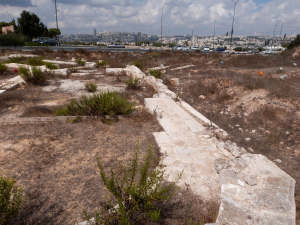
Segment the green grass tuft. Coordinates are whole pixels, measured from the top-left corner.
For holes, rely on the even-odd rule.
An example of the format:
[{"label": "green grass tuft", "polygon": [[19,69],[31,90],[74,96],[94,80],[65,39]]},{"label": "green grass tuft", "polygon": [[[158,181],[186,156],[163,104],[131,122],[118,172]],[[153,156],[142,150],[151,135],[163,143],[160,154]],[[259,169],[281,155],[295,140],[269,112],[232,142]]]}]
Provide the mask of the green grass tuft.
[{"label": "green grass tuft", "polygon": [[44,65],[43,58],[41,57],[31,57],[33,58],[28,58],[26,62],[28,65],[35,66],[40,66]]},{"label": "green grass tuft", "polygon": [[99,68],[101,66],[106,66],[107,64],[108,63],[104,60],[100,61],[102,62],[96,62],[94,66],[95,68]]},{"label": "green grass tuft", "polygon": [[74,100],[65,107],[67,108],[63,108],[55,112],[56,115],[61,116],[103,116],[107,115],[111,116],[120,115],[127,115],[131,113],[131,112],[135,110],[135,104],[130,102],[126,99],[122,97],[118,93],[114,92],[109,92],[105,93],[95,94],[91,96],[82,96],[79,101]]},{"label": "green grass tuft", "polygon": [[124,82],[126,85],[126,89],[138,89],[139,87],[139,83],[141,82],[137,79],[127,79],[129,80],[125,80]]},{"label": "green grass tuft", "polygon": [[21,67],[19,67],[19,73],[23,79],[27,82],[37,85],[41,85],[45,83],[46,77],[45,75],[40,68],[33,66],[30,72],[30,69],[23,66]]},{"label": "green grass tuft", "polygon": [[46,67],[51,70],[56,69],[58,69],[58,66],[52,63],[48,62],[43,62]]},{"label": "green grass tuft", "polygon": [[7,69],[7,67],[4,63],[3,65],[0,61],[0,74],[3,74]]},{"label": "green grass tuft", "polygon": [[149,70],[148,72],[150,75],[155,77],[156,78],[161,78],[162,74],[162,71],[160,70]]},{"label": "green grass tuft", "polygon": [[95,92],[97,89],[97,85],[95,83],[89,82],[85,84],[85,89],[89,92]]},{"label": "green grass tuft", "polygon": [[82,66],[84,66],[86,62],[80,59],[77,59],[76,61],[77,65]]}]

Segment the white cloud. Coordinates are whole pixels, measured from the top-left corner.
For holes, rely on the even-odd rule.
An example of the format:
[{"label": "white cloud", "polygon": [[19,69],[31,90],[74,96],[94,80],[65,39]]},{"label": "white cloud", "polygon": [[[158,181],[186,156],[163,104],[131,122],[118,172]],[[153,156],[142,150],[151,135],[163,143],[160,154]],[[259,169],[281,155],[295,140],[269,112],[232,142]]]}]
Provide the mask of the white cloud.
[{"label": "white cloud", "polygon": [[[233,2],[229,0],[132,0],[75,0],[71,1],[67,0],[57,0],[59,25],[63,33],[91,33],[95,27],[99,31],[118,31],[139,32],[153,34],[160,34],[162,7],[164,4],[163,13],[163,33],[180,34],[186,34],[194,31],[194,34],[212,35],[215,20],[216,34],[224,34],[230,32],[231,28],[233,8]],[[282,32],[287,34],[300,33],[300,10],[300,0],[275,0],[267,4],[258,5],[255,0],[241,0],[237,3],[234,27],[234,34],[239,35],[251,35],[255,32],[269,35],[273,35],[274,25],[279,21],[284,20]],[[11,0],[11,6],[6,5],[0,7],[1,20],[8,22],[19,17],[22,10],[26,10],[37,14],[48,28],[55,26],[55,15],[54,0],[31,0],[32,7],[14,7],[21,0]],[[278,22],[278,34],[280,24]],[[30,1],[26,1],[28,6]]]}]

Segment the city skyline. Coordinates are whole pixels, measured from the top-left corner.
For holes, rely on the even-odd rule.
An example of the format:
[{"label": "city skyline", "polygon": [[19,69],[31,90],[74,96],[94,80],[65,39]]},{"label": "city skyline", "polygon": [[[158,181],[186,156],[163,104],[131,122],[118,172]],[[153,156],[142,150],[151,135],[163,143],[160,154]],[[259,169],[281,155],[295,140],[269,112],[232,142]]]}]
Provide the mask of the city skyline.
[{"label": "city skyline", "polygon": [[[75,0],[71,2],[66,0],[57,0],[58,18],[59,27],[63,34],[72,34],[81,33],[92,34],[94,29],[98,31],[117,32],[141,32],[145,34],[160,35],[162,29],[162,35],[183,35],[187,34],[202,35],[213,35],[215,30],[215,35],[223,35],[228,32],[230,35],[232,22],[233,8],[234,4],[232,0],[218,0],[206,1],[186,0],[182,1],[178,0],[124,0],[120,1],[114,0],[104,0],[100,1],[92,0]],[[291,35],[300,33],[300,0],[291,0],[287,1],[283,0],[239,0],[236,7],[233,35],[240,36],[255,35],[253,34],[276,36],[287,34]],[[0,3],[0,21],[10,22],[13,19],[17,20],[23,10],[29,11],[35,13],[48,28],[56,28],[54,0],[2,0]]]}]

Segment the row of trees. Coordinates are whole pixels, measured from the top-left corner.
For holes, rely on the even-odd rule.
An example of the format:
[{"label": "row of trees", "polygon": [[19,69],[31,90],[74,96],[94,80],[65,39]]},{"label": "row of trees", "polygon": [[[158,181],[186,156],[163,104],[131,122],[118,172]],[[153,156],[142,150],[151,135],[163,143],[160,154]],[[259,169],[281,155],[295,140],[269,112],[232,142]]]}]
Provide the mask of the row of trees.
[{"label": "row of trees", "polygon": [[16,24],[15,19],[8,23],[6,22],[0,22],[0,33],[2,32],[2,28],[3,26],[7,26],[14,25],[16,31],[16,35],[17,35],[22,38],[26,41],[32,41],[34,37],[35,38],[42,37],[40,36],[45,36],[53,38],[61,34],[60,30],[55,28],[52,28],[48,29],[36,14],[24,10],[20,15],[20,16],[17,20],[18,24]]}]

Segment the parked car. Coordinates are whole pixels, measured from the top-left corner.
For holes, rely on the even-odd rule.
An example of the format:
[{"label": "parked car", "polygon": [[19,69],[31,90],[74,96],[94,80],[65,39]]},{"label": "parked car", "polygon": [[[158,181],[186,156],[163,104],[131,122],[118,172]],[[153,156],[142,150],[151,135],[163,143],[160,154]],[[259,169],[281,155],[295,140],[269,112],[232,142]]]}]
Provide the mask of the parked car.
[{"label": "parked car", "polygon": [[190,49],[192,50],[200,50],[200,47],[195,46]]},{"label": "parked car", "polygon": [[259,53],[259,50],[257,49],[252,49],[248,51],[248,55],[249,54]]},{"label": "parked car", "polygon": [[38,43],[42,43],[47,40],[52,39],[49,37],[41,37],[32,41],[33,42]]},{"label": "parked car", "polygon": [[277,51],[271,50],[267,50],[262,53],[267,54],[277,54],[279,52]]},{"label": "parked car", "polygon": [[205,46],[203,50],[206,51],[210,51],[210,47],[209,46]]},{"label": "parked car", "polygon": [[35,39],[31,42],[40,43],[43,41],[40,39]]},{"label": "parked car", "polygon": [[116,43],[108,45],[108,48],[125,48],[125,46],[119,43]]},{"label": "parked car", "polygon": [[40,43],[52,46],[59,46],[59,42],[57,40],[53,39],[48,39],[43,41]]},{"label": "parked car", "polygon": [[182,47],[181,51],[182,50],[186,51],[191,49],[187,46],[183,46],[185,47]]},{"label": "parked car", "polygon": [[224,51],[226,50],[222,47],[216,47],[218,48],[214,49],[214,51],[218,51],[219,52]]},{"label": "parked car", "polygon": [[178,45],[172,48],[174,50],[182,50],[183,46],[182,45]]}]

